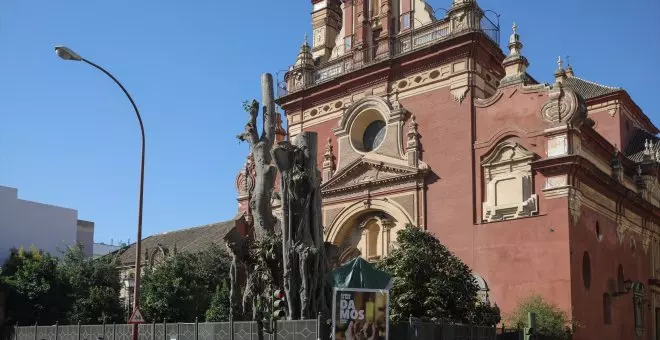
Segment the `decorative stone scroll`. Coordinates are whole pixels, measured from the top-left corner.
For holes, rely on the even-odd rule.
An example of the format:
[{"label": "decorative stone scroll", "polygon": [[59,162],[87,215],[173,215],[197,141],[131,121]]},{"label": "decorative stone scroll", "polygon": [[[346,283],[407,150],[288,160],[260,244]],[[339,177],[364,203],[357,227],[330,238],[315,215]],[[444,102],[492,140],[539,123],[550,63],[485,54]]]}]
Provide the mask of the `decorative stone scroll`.
[{"label": "decorative stone scroll", "polygon": [[541,110],[542,116],[545,121],[551,125],[554,126],[565,124],[571,124],[575,126],[582,124],[587,116],[586,107],[583,100],[574,92],[568,88],[564,88],[561,83],[556,83],[549,92],[549,99],[545,104]]}]

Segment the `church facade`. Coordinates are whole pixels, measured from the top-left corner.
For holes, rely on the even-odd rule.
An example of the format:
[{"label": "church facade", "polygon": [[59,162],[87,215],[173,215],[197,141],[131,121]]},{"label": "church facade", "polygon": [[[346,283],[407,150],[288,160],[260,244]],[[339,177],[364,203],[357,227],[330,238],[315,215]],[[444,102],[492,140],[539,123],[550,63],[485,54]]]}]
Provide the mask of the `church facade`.
[{"label": "church facade", "polygon": [[[604,86],[578,77],[559,60],[552,84],[540,84],[527,72],[528,60],[524,57],[523,45],[515,24],[505,52],[500,48],[499,30],[474,0],[455,0],[442,18],[421,0],[312,0],[313,44],[303,43],[295,62],[278,85],[278,103],[284,111],[289,139],[304,131],[316,131],[319,137],[318,166],[322,173],[324,237],[340,249],[340,262],[360,255],[371,262],[386,257],[396,242],[396,232],[409,224],[424,227],[473,269],[485,298],[499,305],[504,315],[512,311],[520,298],[537,294],[561,307],[576,323],[574,339],[655,339],[660,315],[660,187],[658,180],[660,153],[659,131],[624,89]],[[245,209],[251,178],[249,164],[237,179],[240,209]]]}]

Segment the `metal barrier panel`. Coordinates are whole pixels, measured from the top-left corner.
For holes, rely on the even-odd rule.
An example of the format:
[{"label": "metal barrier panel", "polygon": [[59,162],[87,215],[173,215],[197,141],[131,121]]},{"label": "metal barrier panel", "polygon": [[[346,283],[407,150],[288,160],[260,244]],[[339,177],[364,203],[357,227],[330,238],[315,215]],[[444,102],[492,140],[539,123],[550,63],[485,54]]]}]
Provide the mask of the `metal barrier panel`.
[{"label": "metal barrier panel", "polygon": [[139,324],[138,327],[138,340],[152,340],[153,334],[154,336],[153,328],[153,324]]},{"label": "metal barrier panel", "polygon": [[[156,334],[155,335],[154,339],[157,340],[165,340],[164,334],[165,336],[164,329],[165,329],[163,324],[156,324],[155,327],[152,332]],[[108,340],[110,339],[105,339]]]},{"label": "metal barrier panel", "polygon": [[132,340],[133,329],[133,325],[129,324],[118,324],[114,326],[115,328],[114,340]]},{"label": "metal barrier panel", "polygon": [[234,322],[233,329],[234,327],[234,340],[253,340],[253,334],[255,339],[257,336],[256,328],[257,328],[256,322],[246,321],[240,322]]},{"label": "metal barrier panel", "polygon": [[104,335],[104,339],[107,340],[113,340],[114,338],[114,324],[107,324],[106,326],[105,324]]},{"label": "metal barrier panel", "polygon": [[39,326],[37,329],[37,339],[40,340],[55,340],[56,336],[56,326]]},{"label": "metal barrier panel", "polygon": [[178,333],[178,324],[167,324],[166,335],[166,336],[165,340],[176,340],[179,338]]},{"label": "metal barrier panel", "polygon": [[215,323],[211,324],[212,326],[212,330],[213,340],[231,340],[231,323],[227,322],[223,322],[221,323]]},{"label": "metal barrier panel", "polygon": [[102,338],[104,333],[103,329],[104,325],[81,325],[80,328],[80,340],[95,340],[99,338]]},{"label": "metal barrier panel", "polygon": [[318,338],[317,333],[317,320],[306,320],[294,321],[284,320],[277,322],[277,340],[315,340]]},{"label": "metal barrier panel", "polygon": [[179,323],[179,336],[178,340],[195,340],[195,324],[193,323]]},{"label": "metal barrier panel", "polygon": [[66,325],[64,326],[59,326],[58,329],[58,340],[77,340],[79,336],[78,334],[79,328],[77,325]]},{"label": "metal barrier panel", "polygon": [[26,327],[17,327],[16,335],[16,339],[19,340],[34,340],[35,332],[35,327],[33,326],[28,326]]}]

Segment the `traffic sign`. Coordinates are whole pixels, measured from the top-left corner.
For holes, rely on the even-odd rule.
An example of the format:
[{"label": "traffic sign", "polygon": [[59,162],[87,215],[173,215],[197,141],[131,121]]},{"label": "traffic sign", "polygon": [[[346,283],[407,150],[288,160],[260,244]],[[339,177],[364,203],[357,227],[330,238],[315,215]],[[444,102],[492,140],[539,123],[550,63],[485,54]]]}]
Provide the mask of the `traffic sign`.
[{"label": "traffic sign", "polygon": [[135,310],[128,321],[129,324],[141,324],[146,323],[146,321],[142,315],[138,307]]}]

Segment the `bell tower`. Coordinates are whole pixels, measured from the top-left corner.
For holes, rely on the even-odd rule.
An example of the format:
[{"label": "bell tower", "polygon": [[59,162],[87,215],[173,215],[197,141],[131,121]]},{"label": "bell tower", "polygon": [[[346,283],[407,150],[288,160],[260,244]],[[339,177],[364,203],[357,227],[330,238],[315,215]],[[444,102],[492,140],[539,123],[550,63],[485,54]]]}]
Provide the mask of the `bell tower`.
[{"label": "bell tower", "polygon": [[340,0],[312,0],[313,9],[312,14],[313,40],[312,45],[313,45],[312,52],[314,59],[320,58],[322,62],[327,61],[330,57],[335,46],[335,41],[342,27],[342,12]]}]

